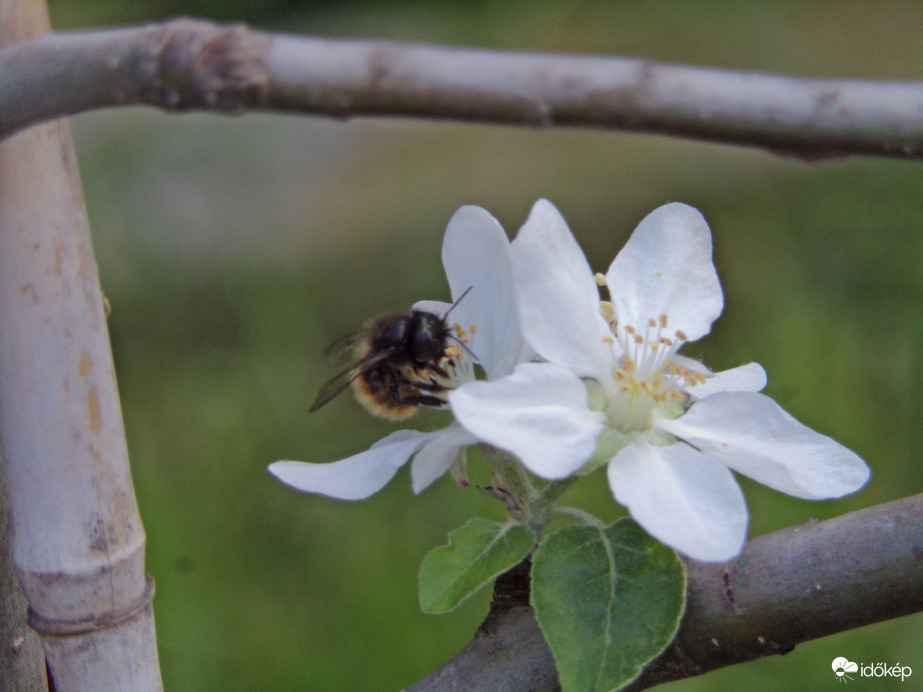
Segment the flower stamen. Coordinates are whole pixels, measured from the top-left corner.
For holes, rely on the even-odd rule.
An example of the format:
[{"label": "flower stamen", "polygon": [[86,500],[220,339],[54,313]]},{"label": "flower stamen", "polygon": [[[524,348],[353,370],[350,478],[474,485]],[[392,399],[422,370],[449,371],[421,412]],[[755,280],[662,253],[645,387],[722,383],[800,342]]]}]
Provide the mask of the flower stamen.
[{"label": "flower stamen", "polygon": [[607,323],[614,332],[617,322],[617,321],[611,301],[600,301],[601,313]]},{"label": "flower stamen", "polygon": [[670,321],[667,314],[663,313],[653,317],[646,318],[641,322],[643,329],[627,324],[620,328],[610,322],[617,341],[622,345],[622,353],[612,373],[612,379],[616,384],[616,392],[621,401],[613,400],[608,408],[610,423],[613,427],[624,431],[642,429],[654,407],[673,401],[683,401],[688,398],[683,389],[705,381],[705,375],[673,363],[671,358],[688,339],[682,330],[673,331],[672,335],[667,332]]}]

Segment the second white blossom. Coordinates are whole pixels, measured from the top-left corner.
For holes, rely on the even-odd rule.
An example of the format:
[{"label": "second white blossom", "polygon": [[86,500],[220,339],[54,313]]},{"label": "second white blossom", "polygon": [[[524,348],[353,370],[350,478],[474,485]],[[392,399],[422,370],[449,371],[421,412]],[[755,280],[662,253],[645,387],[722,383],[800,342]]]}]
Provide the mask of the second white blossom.
[{"label": "second white blossom", "polygon": [[[535,474],[552,480],[583,472],[591,459],[610,450],[608,478],[614,496],[652,536],[700,561],[723,561],[740,553],[746,536],[747,509],[731,468],[785,493],[808,499],[835,498],[859,489],[868,480],[868,466],[850,450],[802,425],[759,391],[765,386],[765,371],[753,363],[717,374],[677,353],[680,347],[707,334],[723,307],[723,297],[712,259],[711,232],[700,212],[678,202],[660,207],[644,219],[603,276],[594,274],[560,214],[548,201],[538,201],[518,236],[513,271],[523,337],[545,362],[519,364],[510,375],[491,382],[467,383],[448,395],[456,419],[475,436],[515,455]],[[599,286],[606,285],[611,300],[600,300]]]}]

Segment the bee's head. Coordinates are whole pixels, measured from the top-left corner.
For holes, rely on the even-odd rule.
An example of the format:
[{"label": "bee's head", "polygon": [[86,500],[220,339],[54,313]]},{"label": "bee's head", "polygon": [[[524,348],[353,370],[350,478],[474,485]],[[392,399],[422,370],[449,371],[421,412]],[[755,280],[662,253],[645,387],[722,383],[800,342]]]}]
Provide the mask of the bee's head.
[{"label": "bee's head", "polygon": [[444,314],[440,315],[422,310],[414,310],[411,316],[410,331],[408,335],[407,346],[409,353],[417,362],[426,363],[437,363],[446,356],[447,343],[449,339],[456,341],[462,348],[470,353],[470,349],[460,338],[453,333],[453,329],[447,322],[448,315],[474,287],[469,287]]},{"label": "bee's head", "polygon": [[449,329],[442,317],[433,313],[422,311],[414,311],[414,317],[416,318],[410,338],[409,348],[412,356],[416,361],[426,363],[436,363],[444,356],[449,333]]}]

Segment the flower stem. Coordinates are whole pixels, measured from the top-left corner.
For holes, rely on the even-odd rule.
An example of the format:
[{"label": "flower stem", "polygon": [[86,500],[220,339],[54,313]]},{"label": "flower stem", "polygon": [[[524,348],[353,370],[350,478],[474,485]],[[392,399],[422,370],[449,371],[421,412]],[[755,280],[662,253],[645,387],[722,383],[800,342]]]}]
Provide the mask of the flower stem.
[{"label": "flower stem", "polygon": [[552,509],[564,494],[580,477],[576,476],[572,476],[567,478],[549,483],[539,494],[538,501],[541,505],[547,509]]},{"label": "flower stem", "polygon": [[591,525],[601,530],[605,530],[605,524],[597,517],[583,510],[572,507],[560,507],[553,510],[551,519],[572,519],[580,523]]},{"label": "flower stem", "polygon": [[[505,499],[509,510],[515,519],[532,530],[538,539],[547,525],[560,513],[555,507],[562,496],[580,477],[575,476],[556,481],[547,482],[530,474],[520,462],[510,454],[482,443],[481,448],[490,463],[499,482],[498,486],[494,488],[494,496]],[[585,517],[580,517],[580,521],[589,522]]]}]

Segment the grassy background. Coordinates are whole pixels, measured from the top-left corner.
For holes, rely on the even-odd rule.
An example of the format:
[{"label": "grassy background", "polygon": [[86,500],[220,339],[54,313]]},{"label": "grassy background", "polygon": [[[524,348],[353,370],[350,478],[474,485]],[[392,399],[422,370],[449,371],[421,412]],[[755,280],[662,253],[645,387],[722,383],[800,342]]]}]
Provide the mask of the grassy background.
[{"label": "grassy background", "polygon": [[[923,293],[923,171],[921,164],[864,158],[807,163],[758,151],[649,136],[570,130],[544,131],[392,120],[343,122],[280,116],[170,116],[139,108],[80,115],[74,125],[102,282],[113,308],[110,322],[137,494],[148,535],[148,568],[157,581],[156,613],[162,669],[167,690],[396,690],[410,685],[467,643],[486,611],[487,593],[448,616],[422,616],[417,606],[416,573],[423,555],[474,514],[501,519],[501,507],[446,478],[415,498],[405,471],[370,501],[348,503],[298,493],[271,479],[264,467],[280,457],[328,462],[361,451],[394,428],[367,416],[348,396],[308,417],[317,387],[335,371],[321,356],[324,346],[379,313],[404,309],[420,298],[448,298],[438,254],[445,223],[461,203],[481,204],[515,234],[535,199],[548,196],[562,211],[597,269],[604,270],[637,222],[655,206],[675,199],[699,207],[711,224],[727,308],[710,336],[686,350],[717,370],[755,360],[767,367],[770,394],[799,419],[861,453],[873,469],[871,484],[856,496],[820,504],[796,500],[743,481],[751,513],[751,536],[921,492]],[[478,46],[635,55],[673,61],[814,76],[923,80],[923,5],[909,2],[515,2],[377,3],[61,0],[51,4],[55,26],[74,28],[153,20],[182,13],[295,33],[386,38]],[[750,691],[832,687],[832,658],[904,664],[923,676],[923,619],[918,615],[809,643],[788,654],[676,684],[670,690],[739,689],[743,679]],[[573,490],[570,501],[609,520],[621,514],[599,474]],[[442,413],[425,413],[412,422],[421,429],[443,425]]]}]

